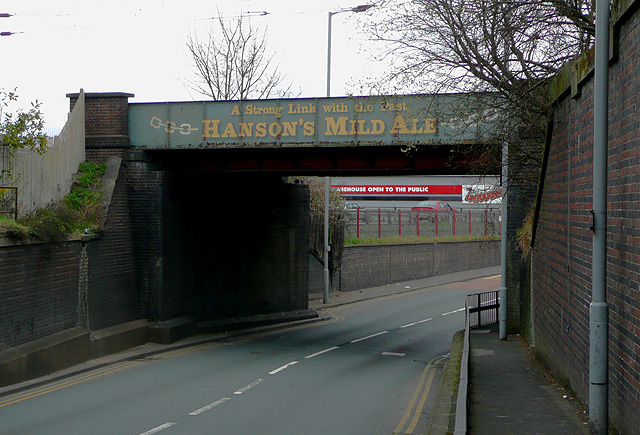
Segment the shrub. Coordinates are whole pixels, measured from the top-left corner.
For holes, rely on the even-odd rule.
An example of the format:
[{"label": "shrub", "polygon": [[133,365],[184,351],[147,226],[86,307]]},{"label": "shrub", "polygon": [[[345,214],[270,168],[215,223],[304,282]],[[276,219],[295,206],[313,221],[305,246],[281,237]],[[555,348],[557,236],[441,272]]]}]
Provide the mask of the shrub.
[{"label": "shrub", "polygon": [[66,239],[70,234],[78,232],[99,232],[105,210],[100,201],[101,193],[99,188],[100,176],[104,174],[107,165],[98,165],[89,162],[85,162],[80,165],[73,184],[71,192],[61,201],[52,204],[47,207],[39,209],[17,221],[0,217],[0,236],[9,238],[18,241],[24,241],[31,236],[43,241],[61,241]]}]

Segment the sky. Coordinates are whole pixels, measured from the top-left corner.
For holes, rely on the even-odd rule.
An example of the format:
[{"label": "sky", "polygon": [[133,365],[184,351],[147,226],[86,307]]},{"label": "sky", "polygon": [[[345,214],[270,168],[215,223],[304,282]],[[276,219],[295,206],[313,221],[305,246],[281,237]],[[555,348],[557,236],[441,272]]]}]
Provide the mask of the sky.
[{"label": "sky", "polygon": [[[40,101],[47,131],[59,131],[67,120],[69,101],[65,94],[78,92],[81,88],[86,92],[127,92],[135,95],[129,102],[190,101],[206,100],[186,85],[186,80],[193,79],[190,60],[186,47],[187,34],[195,31],[203,35],[207,28],[218,23],[212,17],[222,16],[231,19],[243,13],[257,29],[266,28],[269,49],[274,52],[280,70],[299,97],[326,97],[327,26],[328,12],[351,8],[367,1],[313,0],[215,0],[203,1],[181,0],[136,0],[100,2],[76,0],[11,0],[0,2],[0,13],[9,13],[15,16],[0,19],[0,31],[23,32],[0,38],[0,88],[8,91],[17,88],[20,108],[27,109],[35,100]],[[353,91],[353,83],[366,75],[378,75],[386,67],[373,58],[380,49],[359,29],[358,20],[366,19],[369,12],[359,13],[341,13],[332,17],[332,96],[341,96]],[[267,15],[256,14],[255,11],[268,11]],[[4,112],[16,111],[13,107]]]}]

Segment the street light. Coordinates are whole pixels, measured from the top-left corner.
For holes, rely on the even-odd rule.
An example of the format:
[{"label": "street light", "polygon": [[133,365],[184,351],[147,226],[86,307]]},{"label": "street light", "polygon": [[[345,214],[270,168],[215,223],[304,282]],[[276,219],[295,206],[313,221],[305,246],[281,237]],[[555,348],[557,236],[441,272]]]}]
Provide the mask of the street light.
[{"label": "street light", "polygon": [[[330,284],[329,273],[329,260],[328,255],[330,250],[329,241],[329,199],[330,177],[326,176],[325,179],[325,190],[324,221],[324,239],[323,272],[324,278],[323,303],[327,305]],[[364,12],[374,5],[359,5],[354,7],[340,10],[332,12],[328,12],[328,28],[327,63],[327,80],[326,91],[327,97],[330,97],[331,54],[331,19],[333,15],[345,12]]]},{"label": "street light", "polygon": [[331,45],[332,21],[331,19],[333,15],[346,12],[354,12],[356,13],[365,11],[374,6],[372,5],[360,5],[353,7],[340,10],[332,12],[328,12],[328,38],[327,61],[327,84],[326,89],[327,97],[330,97],[330,90],[331,56]]}]

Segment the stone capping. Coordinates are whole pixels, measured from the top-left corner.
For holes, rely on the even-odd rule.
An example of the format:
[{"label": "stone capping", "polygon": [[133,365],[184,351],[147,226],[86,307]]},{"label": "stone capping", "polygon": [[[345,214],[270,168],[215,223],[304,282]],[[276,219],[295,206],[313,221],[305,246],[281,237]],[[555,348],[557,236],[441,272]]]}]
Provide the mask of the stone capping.
[{"label": "stone capping", "polygon": [[[135,97],[135,94],[123,92],[106,92],[102,93],[98,92],[84,92],[85,98],[89,97],[90,98],[115,98],[122,97],[131,98]],[[79,93],[69,93],[65,95],[68,98],[77,98],[79,95]]]},{"label": "stone capping", "polygon": [[[594,47],[586,53],[576,57],[565,64],[551,81],[549,101],[553,104],[563,96],[566,92],[570,92],[571,98],[576,98],[580,96],[580,89],[585,80],[589,78],[594,70]],[[633,12],[640,4],[640,0],[615,0],[612,6],[611,13],[609,51],[610,63],[617,62],[619,41],[619,34],[618,29],[626,20],[629,14]]]},{"label": "stone capping", "polygon": [[73,233],[68,236],[66,240],[62,240],[57,242],[37,240],[35,239],[29,239],[22,241],[15,241],[8,238],[4,238],[0,237],[0,248],[7,247],[28,245],[43,244],[54,244],[58,243],[79,242],[85,242],[100,238],[100,235],[96,234],[91,234]]},{"label": "stone capping", "polygon": [[[119,174],[122,162],[122,158],[115,156],[108,156],[107,159],[105,172],[101,180],[102,203],[105,208],[104,220],[108,214],[109,207],[111,203],[116,184]],[[104,227],[105,223],[103,219],[102,226]]]}]

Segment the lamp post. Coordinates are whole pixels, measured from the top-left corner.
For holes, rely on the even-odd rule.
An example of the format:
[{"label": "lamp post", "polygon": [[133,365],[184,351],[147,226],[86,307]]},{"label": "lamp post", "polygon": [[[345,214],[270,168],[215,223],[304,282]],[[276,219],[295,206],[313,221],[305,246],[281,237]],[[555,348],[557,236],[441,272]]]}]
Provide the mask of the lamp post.
[{"label": "lamp post", "polygon": [[340,10],[332,12],[328,12],[328,28],[327,61],[327,80],[326,91],[327,97],[330,97],[330,89],[331,67],[331,45],[332,23],[332,16],[340,13],[349,12],[353,12],[357,13],[366,11],[374,5],[359,5],[354,7]]},{"label": "lamp post", "polygon": [[[329,199],[330,177],[325,176],[324,221],[324,240],[323,271],[324,277],[323,304],[327,304],[330,284],[329,271],[329,253],[330,249],[329,240]],[[326,91],[327,97],[330,97],[331,60],[331,50],[332,16],[339,13],[348,12],[364,12],[373,6],[371,5],[360,5],[353,7],[332,12],[328,12],[328,32],[327,55],[327,78]]]},{"label": "lamp post", "polygon": [[596,20],[593,107],[594,120],[593,127],[594,134],[593,169],[593,204],[592,217],[593,221],[592,288],[592,300],[590,305],[589,328],[590,326],[589,407],[590,434],[606,435],[608,431],[608,334],[609,309],[606,296],[607,266],[606,250],[607,220],[608,136],[609,27],[610,16],[609,2],[605,0],[596,0]]}]

